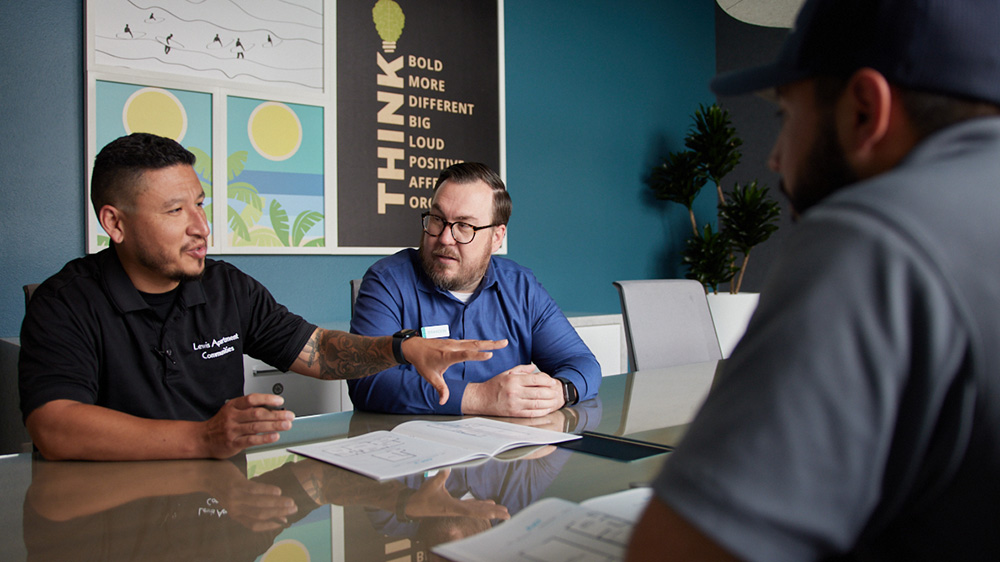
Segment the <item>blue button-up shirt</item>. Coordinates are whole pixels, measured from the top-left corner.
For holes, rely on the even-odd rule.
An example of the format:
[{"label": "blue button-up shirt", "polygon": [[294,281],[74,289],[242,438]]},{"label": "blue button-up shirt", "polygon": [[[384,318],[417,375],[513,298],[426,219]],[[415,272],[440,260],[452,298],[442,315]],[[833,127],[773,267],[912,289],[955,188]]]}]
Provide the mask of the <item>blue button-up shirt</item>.
[{"label": "blue button-up shirt", "polygon": [[451,366],[443,375],[451,393],[447,404],[439,405],[437,392],[410,366],[396,366],[369,377],[348,381],[352,401],[357,409],[396,413],[461,414],[461,404],[467,384],[483,382],[517,365],[533,363],[543,372],[573,382],[582,400],[596,397],[601,379],[599,363],[551,297],[529,270],[508,259],[493,256],[483,281],[466,304],[436,286],[422,270],[417,250],[407,249],[374,264],[365,275],[355,306],[351,327],[353,333],[371,336],[385,336],[405,328],[419,329],[447,326],[448,337],[455,339],[509,340],[507,347],[494,351],[491,360],[461,363]]}]

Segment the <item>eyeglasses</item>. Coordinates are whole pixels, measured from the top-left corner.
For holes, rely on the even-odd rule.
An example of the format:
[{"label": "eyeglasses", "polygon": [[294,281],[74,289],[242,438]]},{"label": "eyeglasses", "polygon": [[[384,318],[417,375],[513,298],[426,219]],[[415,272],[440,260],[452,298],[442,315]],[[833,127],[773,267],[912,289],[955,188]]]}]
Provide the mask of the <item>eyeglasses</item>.
[{"label": "eyeglasses", "polygon": [[424,232],[433,237],[440,236],[447,226],[451,226],[451,233],[456,242],[460,244],[467,244],[472,242],[477,231],[493,227],[498,225],[474,226],[464,222],[449,222],[438,216],[428,213],[422,213],[421,217]]}]

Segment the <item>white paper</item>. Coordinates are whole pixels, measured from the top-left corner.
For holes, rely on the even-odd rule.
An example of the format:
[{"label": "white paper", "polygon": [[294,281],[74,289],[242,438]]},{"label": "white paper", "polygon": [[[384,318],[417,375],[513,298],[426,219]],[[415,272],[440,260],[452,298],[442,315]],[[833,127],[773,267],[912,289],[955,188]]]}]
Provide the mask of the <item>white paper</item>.
[{"label": "white paper", "polygon": [[503,451],[523,446],[554,443],[577,439],[581,436],[547,430],[484,418],[466,418],[447,422],[416,421],[406,422],[389,431],[377,431],[351,438],[317,443],[289,448],[291,452],[342,467],[376,479],[394,478],[475,459],[493,456]]},{"label": "white paper", "polygon": [[648,487],[641,487],[593,498],[581,502],[582,506],[607,513],[636,523],[647,506],[652,495],[652,490]]},{"label": "white paper", "polygon": [[640,488],[591,499],[579,504],[556,498],[547,498],[530,505],[511,519],[488,531],[459,540],[434,547],[433,552],[449,559],[461,562],[609,562],[623,559],[635,523],[652,494],[649,488]]}]

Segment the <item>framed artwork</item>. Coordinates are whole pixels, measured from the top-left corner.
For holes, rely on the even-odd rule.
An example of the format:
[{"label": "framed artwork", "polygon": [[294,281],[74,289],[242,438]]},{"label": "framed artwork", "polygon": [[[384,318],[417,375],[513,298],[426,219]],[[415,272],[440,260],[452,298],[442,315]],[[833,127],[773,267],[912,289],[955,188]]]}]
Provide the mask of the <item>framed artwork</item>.
[{"label": "framed artwork", "polygon": [[[172,137],[196,155],[195,169],[206,191],[206,211],[211,229],[210,254],[388,254],[419,242],[420,214],[428,207],[436,177],[447,166],[460,161],[482,161],[505,177],[503,78],[503,8],[500,0],[440,0],[430,3],[407,0],[199,0],[164,0],[151,5],[127,0],[89,0],[86,7],[87,159],[90,164],[101,148],[113,139],[138,131]],[[87,248],[91,253],[109,245],[92,208],[87,208]]]}]

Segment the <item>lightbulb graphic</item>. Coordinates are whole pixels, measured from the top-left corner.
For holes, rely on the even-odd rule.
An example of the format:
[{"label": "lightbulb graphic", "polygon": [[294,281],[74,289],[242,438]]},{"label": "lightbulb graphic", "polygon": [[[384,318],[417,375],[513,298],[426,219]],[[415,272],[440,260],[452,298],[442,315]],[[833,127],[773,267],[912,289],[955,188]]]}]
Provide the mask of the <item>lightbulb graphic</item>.
[{"label": "lightbulb graphic", "polygon": [[395,51],[396,43],[402,33],[405,23],[405,16],[400,6],[394,0],[378,0],[372,10],[372,15],[377,31],[383,42],[383,50],[387,53],[392,53]]}]

